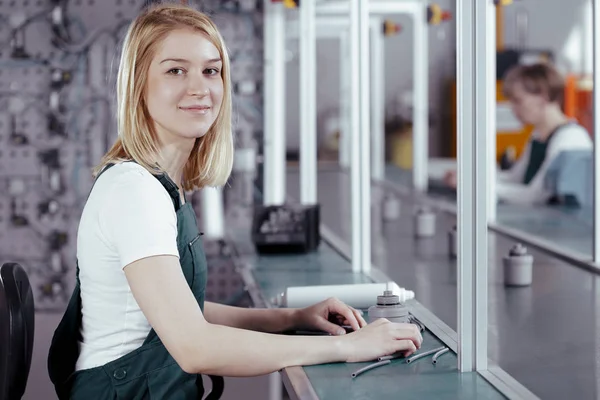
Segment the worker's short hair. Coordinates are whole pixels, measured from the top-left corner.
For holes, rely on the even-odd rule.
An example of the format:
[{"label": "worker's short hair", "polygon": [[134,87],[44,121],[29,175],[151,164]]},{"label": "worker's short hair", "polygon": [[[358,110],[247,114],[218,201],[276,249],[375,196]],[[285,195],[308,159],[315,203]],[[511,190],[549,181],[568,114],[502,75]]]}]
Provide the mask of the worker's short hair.
[{"label": "worker's short hair", "polygon": [[94,171],[94,177],[108,164],[132,159],[154,174],[163,174],[163,170],[155,164],[158,154],[159,140],[151,122],[144,98],[148,72],[153,56],[157,50],[158,44],[171,32],[178,29],[187,29],[204,34],[218,50],[222,60],[221,77],[223,81],[223,99],[216,119],[205,135],[197,139],[184,169],[182,186],[186,191],[209,186],[221,186],[226,183],[232,170],[234,149],[232,134],[232,101],[229,57],[225,43],[214,22],[206,15],[188,6],[168,3],[149,7],[132,22],[124,40],[117,79],[117,113],[118,139],[96,167]]},{"label": "worker's short hair", "polygon": [[505,76],[503,84],[503,95],[509,99],[513,98],[513,93],[515,84],[520,83],[525,91],[530,94],[541,95],[551,102],[555,102],[562,106],[563,102],[565,84],[563,78],[556,68],[549,63],[538,63],[529,65],[519,65],[509,70]]}]

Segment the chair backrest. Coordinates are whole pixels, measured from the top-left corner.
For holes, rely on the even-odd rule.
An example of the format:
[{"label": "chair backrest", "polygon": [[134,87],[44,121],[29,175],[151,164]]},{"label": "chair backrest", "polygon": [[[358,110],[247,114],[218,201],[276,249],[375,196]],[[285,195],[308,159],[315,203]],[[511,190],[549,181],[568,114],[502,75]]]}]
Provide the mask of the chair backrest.
[{"label": "chair backrest", "polygon": [[0,267],[0,400],[17,400],[21,399],[25,391],[31,365],[34,334],[34,300],[27,273],[18,263],[6,263]]},{"label": "chair backrest", "polygon": [[544,183],[546,190],[550,191],[554,196],[562,197],[571,196],[576,200],[580,207],[590,207],[593,203],[593,150],[565,150],[558,154],[550,165],[544,178]]}]

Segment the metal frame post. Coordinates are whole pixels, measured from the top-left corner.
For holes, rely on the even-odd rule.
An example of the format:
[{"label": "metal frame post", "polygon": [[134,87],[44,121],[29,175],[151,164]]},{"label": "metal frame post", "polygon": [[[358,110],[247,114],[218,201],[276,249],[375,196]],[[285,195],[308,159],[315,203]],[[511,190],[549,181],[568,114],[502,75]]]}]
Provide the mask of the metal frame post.
[{"label": "metal frame post", "polygon": [[423,2],[414,15],[413,57],[414,69],[414,83],[413,94],[414,98],[413,109],[413,185],[414,189],[420,192],[426,192],[428,187],[428,165],[429,147],[428,86],[428,73],[429,69],[428,60],[428,32],[426,22],[426,6]]},{"label": "metal frame post", "polygon": [[317,173],[316,106],[316,53],[315,0],[303,0],[299,8],[300,30],[300,52],[299,56],[300,62],[300,196],[301,203],[305,205],[313,205],[317,203]]},{"label": "metal frame post", "polygon": [[263,178],[264,192],[263,205],[284,205],[286,196],[286,171],[285,92],[285,11],[283,3],[274,3],[270,0],[264,0],[264,76],[270,79],[264,79],[264,110],[269,110],[264,115],[264,169]]},{"label": "metal frame post", "polygon": [[458,146],[458,312],[459,371],[487,370],[487,249],[488,245],[487,218],[487,190],[477,190],[486,187],[486,180],[489,170],[487,142],[491,139],[488,131],[495,116],[495,91],[491,82],[495,82],[495,71],[489,37],[491,31],[495,30],[495,11],[492,0],[457,0],[457,32]]},{"label": "metal frame post", "polygon": [[594,183],[593,187],[594,193],[594,210],[593,247],[592,251],[593,255],[593,263],[597,265],[600,264],[600,4],[599,0],[592,0],[593,14],[592,22],[593,30],[593,122],[593,140],[594,144],[593,169]]},{"label": "metal frame post", "polygon": [[371,73],[371,134],[372,138],[371,147],[371,177],[376,180],[383,180],[385,177],[385,99],[386,95],[385,90],[385,48],[384,35],[381,28],[383,19],[379,18],[371,18],[370,53],[373,73]]},{"label": "metal frame post", "polygon": [[368,6],[362,1],[352,1],[350,5],[350,36],[351,56],[350,65],[352,82],[359,83],[351,85],[351,102],[350,106],[351,128],[351,198],[352,220],[352,270],[356,273],[370,271],[371,264],[370,227],[370,195],[369,134],[369,84],[368,65],[370,61],[369,52],[369,13]]}]

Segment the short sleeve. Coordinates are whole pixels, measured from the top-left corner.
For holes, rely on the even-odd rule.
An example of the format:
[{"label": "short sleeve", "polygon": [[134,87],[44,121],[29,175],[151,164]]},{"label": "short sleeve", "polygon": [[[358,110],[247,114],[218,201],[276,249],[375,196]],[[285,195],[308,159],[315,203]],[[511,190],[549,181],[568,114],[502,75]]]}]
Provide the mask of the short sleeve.
[{"label": "short sleeve", "polygon": [[109,241],[118,252],[121,269],[135,261],[152,256],[165,255],[179,256],[177,245],[177,219],[172,200],[166,191],[157,179],[148,173],[133,171],[120,177],[113,187],[110,196],[103,206],[99,215],[101,228]]}]

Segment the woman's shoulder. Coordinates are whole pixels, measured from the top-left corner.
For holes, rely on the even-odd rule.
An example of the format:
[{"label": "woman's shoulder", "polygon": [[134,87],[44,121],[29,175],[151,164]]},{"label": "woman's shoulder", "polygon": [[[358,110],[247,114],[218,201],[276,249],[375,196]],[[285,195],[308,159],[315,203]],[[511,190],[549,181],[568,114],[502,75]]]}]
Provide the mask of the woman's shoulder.
[{"label": "woman's shoulder", "polygon": [[555,144],[565,144],[570,146],[583,147],[592,147],[593,145],[590,135],[586,128],[576,122],[572,122],[560,128],[555,134],[552,141]]},{"label": "woman's shoulder", "polygon": [[155,201],[159,199],[163,200],[170,197],[158,179],[144,167],[134,162],[123,162],[116,164],[105,170],[99,175],[95,184],[99,192],[103,192],[113,197],[139,197],[144,198],[148,201]]}]

